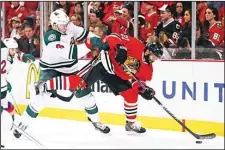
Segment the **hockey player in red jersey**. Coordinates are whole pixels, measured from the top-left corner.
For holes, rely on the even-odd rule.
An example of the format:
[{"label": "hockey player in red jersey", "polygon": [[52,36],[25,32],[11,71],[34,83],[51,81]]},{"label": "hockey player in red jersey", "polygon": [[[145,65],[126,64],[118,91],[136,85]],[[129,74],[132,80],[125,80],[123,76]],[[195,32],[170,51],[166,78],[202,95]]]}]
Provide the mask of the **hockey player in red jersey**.
[{"label": "hockey player in red jersey", "polygon": [[125,81],[131,80],[131,83],[127,83],[127,87],[131,86],[130,88],[124,89],[118,92],[124,99],[124,107],[126,118],[126,131],[133,131],[139,133],[144,133],[145,129],[142,127],[140,125],[136,120],[138,105],[137,106],[138,98],[139,93],[143,98],[147,100],[151,100],[155,93],[153,89],[145,85],[145,89],[141,88],[138,82],[135,81],[123,64],[125,63],[132,71],[142,82],[143,82],[144,86],[146,81],[150,81],[152,78],[153,69],[152,64],[154,61],[162,56],[162,47],[157,38],[153,40],[154,42],[146,44],[146,45],[135,38],[127,35],[122,35],[124,34],[118,35],[114,34],[107,37],[107,42],[109,45],[109,49],[108,51],[110,59],[113,65],[115,74]]},{"label": "hockey player in red jersey", "polygon": [[[152,63],[156,60],[161,57],[163,52],[161,44],[159,42],[158,38],[154,37],[151,43],[145,44],[138,40],[130,36],[122,34],[120,35],[116,34],[112,34],[106,37],[106,41],[101,48],[102,50],[99,56],[94,60],[92,64],[86,66],[83,70],[90,69],[85,75],[81,76],[83,80],[78,77],[79,73],[76,76],[74,75],[69,78],[69,85],[64,86],[74,90],[79,87],[92,86],[96,81],[100,80],[104,82],[111,90],[115,95],[121,95],[124,99],[124,107],[126,118],[126,125],[125,127],[126,131],[131,132],[142,133],[146,132],[146,129],[142,127],[140,123],[136,121],[138,105],[138,95],[140,95],[147,100],[151,100],[155,93],[153,89],[149,87],[145,84],[146,81],[150,81],[152,78],[152,74],[153,70]],[[137,77],[142,81],[145,86],[144,90],[138,83],[137,83],[129,73],[123,66],[124,62],[128,66]],[[54,77],[51,81],[47,81],[47,89],[57,88],[49,85],[55,85]],[[82,72],[82,70],[79,71]]]}]

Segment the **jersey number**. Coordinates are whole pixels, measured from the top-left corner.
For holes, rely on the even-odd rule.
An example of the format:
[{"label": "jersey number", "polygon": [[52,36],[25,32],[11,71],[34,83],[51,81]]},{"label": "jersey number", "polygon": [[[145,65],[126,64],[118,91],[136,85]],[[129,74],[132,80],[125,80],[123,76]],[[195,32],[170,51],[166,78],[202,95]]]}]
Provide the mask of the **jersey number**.
[{"label": "jersey number", "polygon": [[1,63],[1,74],[7,73],[6,72],[6,68],[5,70],[6,64],[6,60],[2,60]]},{"label": "jersey number", "polygon": [[124,40],[125,40],[129,41],[129,37],[127,35],[123,34],[121,34],[121,38]]},{"label": "jersey number", "polygon": [[220,35],[218,33],[214,33],[213,38],[215,40],[219,41]]},{"label": "jersey number", "polygon": [[57,50],[59,47],[60,49],[64,48],[64,46],[59,44],[57,44],[56,46]]},{"label": "jersey number", "polygon": [[172,36],[172,38],[178,40],[179,38],[179,36],[177,32],[174,32]]}]

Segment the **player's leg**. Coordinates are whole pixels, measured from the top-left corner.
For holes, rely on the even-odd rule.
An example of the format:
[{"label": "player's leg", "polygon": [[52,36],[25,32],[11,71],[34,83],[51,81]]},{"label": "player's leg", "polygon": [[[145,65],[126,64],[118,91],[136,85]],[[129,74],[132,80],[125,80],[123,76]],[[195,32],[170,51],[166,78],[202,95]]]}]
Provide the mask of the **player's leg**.
[{"label": "player's leg", "polygon": [[[47,91],[46,90],[42,83],[46,80],[52,77],[57,75],[57,73],[53,71],[43,71],[41,70],[40,74],[40,78],[39,82],[35,85],[36,95],[32,98],[30,102],[27,106],[25,110],[20,119],[21,120],[18,125],[19,128],[23,130],[26,130],[27,128],[34,119],[38,116],[40,111],[45,107],[46,103],[52,94]],[[15,129],[13,133],[16,138],[20,138],[21,134],[20,132]]]},{"label": "player's leg", "polygon": [[126,119],[126,125],[125,127],[126,131],[131,132],[142,133],[146,132],[146,129],[142,127],[140,123],[136,121],[138,109],[138,102],[137,104],[138,98],[138,92],[133,90],[132,91],[132,86],[130,82],[126,80],[123,80],[119,77],[115,75],[109,74],[103,79],[103,82],[107,84],[111,90],[115,95],[119,95],[120,94],[124,99],[124,108]]},{"label": "player's leg", "polygon": [[[5,147],[7,141],[8,135],[12,127],[13,120],[11,115],[5,110],[4,109],[2,106],[2,104],[0,108],[1,118],[1,149]],[[2,93],[1,91],[1,103],[3,99],[3,102],[6,96],[7,92],[8,91],[3,91]]]},{"label": "player's leg", "polygon": [[98,64],[90,68],[90,70],[82,76],[86,83],[88,87],[82,90],[78,90],[75,95],[77,98],[81,98],[81,99],[84,104],[86,113],[88,117],[88,120],[91,121],[96,129],[99,130],[104,133],[108,133],[110,132],[110,128],[107,126],[101,123],[100,120],[97,104],[96,106],[96,100],[95,96],[91,93],[91,88],[89,87],[99,80],[102,79],[105,73],[105,71],[101,63],[98,63]]},{"label": "player's leg", "polygon": [[[92,122],[96,129],[102,131],[100,132],[106,133],[110,132],[110,128],[107,126],[103,125],[100,121],[99,113],[98,112],[98,108],[96,104],[96,100],[94,96],[91,92],[90,86],[103,77],[105,70],[101,64],[100,62],[99,62],[94,65],[90,63],[84,67],[75,74],[74,74],[67,76],[63,75],[52,78],[46,82],[46,86],[48,90],[77,90],[75,91],[71,91],[74,92],[76,97],[81,99],[83,103],[85,108],[85,112],[87,113],[88,119],[88,120]],[[63,100],[65,97],[59,96],[59,94],[56,95],[56,96],[64,101],[68,101],[67,100]]]}]

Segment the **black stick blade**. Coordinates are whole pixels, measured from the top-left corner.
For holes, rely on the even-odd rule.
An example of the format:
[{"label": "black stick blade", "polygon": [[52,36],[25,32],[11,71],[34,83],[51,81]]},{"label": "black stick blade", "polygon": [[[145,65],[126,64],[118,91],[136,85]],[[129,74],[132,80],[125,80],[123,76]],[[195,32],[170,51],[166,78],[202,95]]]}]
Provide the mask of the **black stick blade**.
[{"label": "black stick blade", "polygon": [[206,139],[212,139],[216,137],[216,134],[214,133],[209,133],[211,134],[200,135],[196,134],[197,139],[205,140]]}]

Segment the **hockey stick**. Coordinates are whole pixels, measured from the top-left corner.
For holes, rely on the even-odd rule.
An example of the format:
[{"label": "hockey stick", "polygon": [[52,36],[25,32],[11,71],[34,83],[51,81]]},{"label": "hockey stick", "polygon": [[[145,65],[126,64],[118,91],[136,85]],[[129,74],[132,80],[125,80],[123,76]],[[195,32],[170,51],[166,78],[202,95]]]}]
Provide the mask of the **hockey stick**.
[{"label": "hockey stick", "polygon": [[16,108],[16,111],[21,117],[22,113],[20,111],[20,110],[14,98],[14,97],[11,92],[9,92],[11,96],[12,101],[13,101]]},{"label": "hockey stick", "polygon": [[[91,67],[90,67],[88,72],[85,74],[84,78],[86,78],[86,77],[89,73],[91,69],[92,66],[93,68],[93,64],[94,66],[98,60],[98,57],[96,56],[84,66],[78,71],[74,73],[77,74],[90,65],[91,65]],[[71,100],[74,96],[76,92],[76,90],[72,90],[74,91],[71,90],[71,94],[69,97],[65,97],[61,95],[57,94],[57,89],[53,94],[58,98],[63,101],[68,102],[72,101]],[[77,87],[77,89],[79,89],[83,82],[81,82]]]},{"label": "hockey stick", "polygon": [[24,131],[22,130],[13,123],[13,126],[14,128],[22,133],[24,134],[22,135],[25,135],[28,139],[34,143],[39,147],[42,149],[48,149],[46,147],[34,138]]},{"label": "hockey stick", "polygon": [[[208,139],[212,139],[216,137],[216,134],[214,133],[205,134],[201,135],[197,134],[192,131],[184,124],[173,114],[158,100],[154,95],[153,98],[167,113],[175,120],[184,128],[192,135],[197,139],[202,139],[200,140]],[[129,72],[133,77],[141,86],[142,88],[146,88],[145,87],[143,84],[135,75],[125,63],[124,65]]]}]

